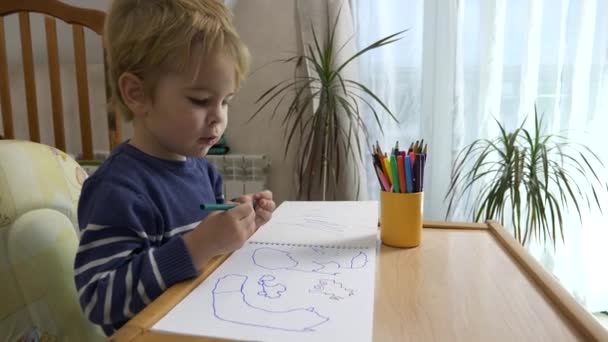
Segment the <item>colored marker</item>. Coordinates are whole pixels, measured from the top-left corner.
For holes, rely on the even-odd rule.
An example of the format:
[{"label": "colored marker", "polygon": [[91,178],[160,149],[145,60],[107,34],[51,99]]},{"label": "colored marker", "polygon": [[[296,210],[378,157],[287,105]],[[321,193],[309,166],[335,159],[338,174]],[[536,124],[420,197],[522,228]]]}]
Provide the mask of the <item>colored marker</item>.
[{"label": "colored marker", "polygon": [[392,174],[392,178],[393,192],[399,193],[400,192],[399,176],[398,171],[397,160],[395,155],[392,155],[390,159],[390,166]]},{"label": "colored marker", "polygon": [[383,161],[384,166],[384,170],[386,174],[391,185],[394,187],[394,183],[393,176],[390,163],[390,159],[385,155]]},{"label": "colored marker", "polygon": [[376,172],[380,181],[382,187],[385,192],[390,192],[391,190],[391,186],[388,180],[378,165],[374,165],[375,167]]},{"label": "colored marker", "polygon": [[405,193],[406,192],[405,173],[404,164],[404,160],[403,156],[399,155],[397,158],[397,164],[399,180],[399,188],[401,193]]},{"label": "colored marker", "polygon": [[225,210],[229,210],[237,206],[235,205],[237,204],[221,204],[211,203],[209,204],[201,204],[200,207],[202,210],[211,211]]},{"label": "colored marker", "polygon": [[404,164],[406,180],[406,188],[408,193],[413,193],[414,191],[413,187],[412,174],[412,170],[410,162],[410,156],[408,155],[407,154],[404,160]]},{"label": "colored marker", "polygon": [[413,172],[414,182],[414,191],[417,192],[421,192],[421,181],[422,181],[421,177],[422,165],[421,156],[420,154],[416,154],[416,158],[415,160]]}]

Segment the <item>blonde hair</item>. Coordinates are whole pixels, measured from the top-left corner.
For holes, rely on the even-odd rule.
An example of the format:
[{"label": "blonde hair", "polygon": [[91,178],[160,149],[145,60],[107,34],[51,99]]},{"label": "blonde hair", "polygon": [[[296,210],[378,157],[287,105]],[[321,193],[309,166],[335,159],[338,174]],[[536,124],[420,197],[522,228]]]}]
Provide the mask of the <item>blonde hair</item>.
[{"label": "blonde hair", "polygon": [[112,97],[110,105],[120,112],[127,121],[132,120],[133,114],[122,99],[118,85],[119,77],[126,72],[132,73],[143,80],[146,95],[151,96],[162,73],[169,71],[182,71],[187,67],[195,44],[200,45],[203,55],[223,49],[235,61],[235,80],[238,87],[247,72],[249,63],[249,51],[241,40],[232,23],[232,15],[222,2],[217,0],[114,0],[106,19],[104,35],[108,61],[108,75]]}]

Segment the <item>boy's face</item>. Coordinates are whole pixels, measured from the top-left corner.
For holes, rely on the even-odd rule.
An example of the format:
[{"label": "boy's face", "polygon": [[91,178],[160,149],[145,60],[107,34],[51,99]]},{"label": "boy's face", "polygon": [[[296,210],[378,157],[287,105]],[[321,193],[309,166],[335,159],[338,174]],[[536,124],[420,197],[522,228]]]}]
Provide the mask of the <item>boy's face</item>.
[{"label": "boy's face", "polygon": [[209,150],[219,139],[224,132],[227,124],[228,103],[235,94],[235,67],[232,58],[223,52],[219,51],[200,58],[190,58],[190,64],[182,73],[169,73],[160,78],[154,91],[154,97],[146,101],[146,114],[141,117],[141,131],[139,144],[143,144],[144,151],[165,159],[175,159],[180,160],[187,156],[196,157],[205,156]]}]

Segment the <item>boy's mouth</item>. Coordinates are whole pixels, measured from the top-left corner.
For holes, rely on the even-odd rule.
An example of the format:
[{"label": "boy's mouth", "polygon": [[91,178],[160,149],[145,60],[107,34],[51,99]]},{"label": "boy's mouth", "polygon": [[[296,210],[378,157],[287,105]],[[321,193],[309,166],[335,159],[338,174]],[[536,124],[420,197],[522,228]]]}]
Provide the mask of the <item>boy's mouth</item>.
[{"label": "boy's mouth", "polygon": [[219,137],[215,136],[212,136],[208,137],[203,137],[199,139],[200,142],[206,145],[213,145],[216,143],[217,143]]}]

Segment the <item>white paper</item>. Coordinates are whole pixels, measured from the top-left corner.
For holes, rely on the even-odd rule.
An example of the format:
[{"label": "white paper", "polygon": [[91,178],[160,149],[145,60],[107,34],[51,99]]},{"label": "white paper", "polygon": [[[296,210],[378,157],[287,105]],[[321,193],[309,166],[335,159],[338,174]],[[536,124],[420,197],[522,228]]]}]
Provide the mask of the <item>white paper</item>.
[{"label": "white paper", "polygon": [[246,340],[277,341],[368,341],[372,340],[375,269],[376,265],[378,202],[284,202],[275,212],[271,221],[256,232],[245,246],[234,253],[200,285],[154,326],[151,330],[193,335]]},{"label": "white paper", "polygon": [[374,201],[350,202],[285,202],[274,212],[272,220],[262,227],[251,237],[250,241],[280,243],[290,243],[306,245],[327,246],[337,246],[364,247],[375,246],[378,232],[378,203]]},{"label": "white paper", "polygon": [[248,243],[229,258],[207,279],[154,326],[152,330],[194,335],[247,340],[274,341],[371,341],[373,325],[374,276],[376,257],[376,247],[363,249],[282,246]]}]

